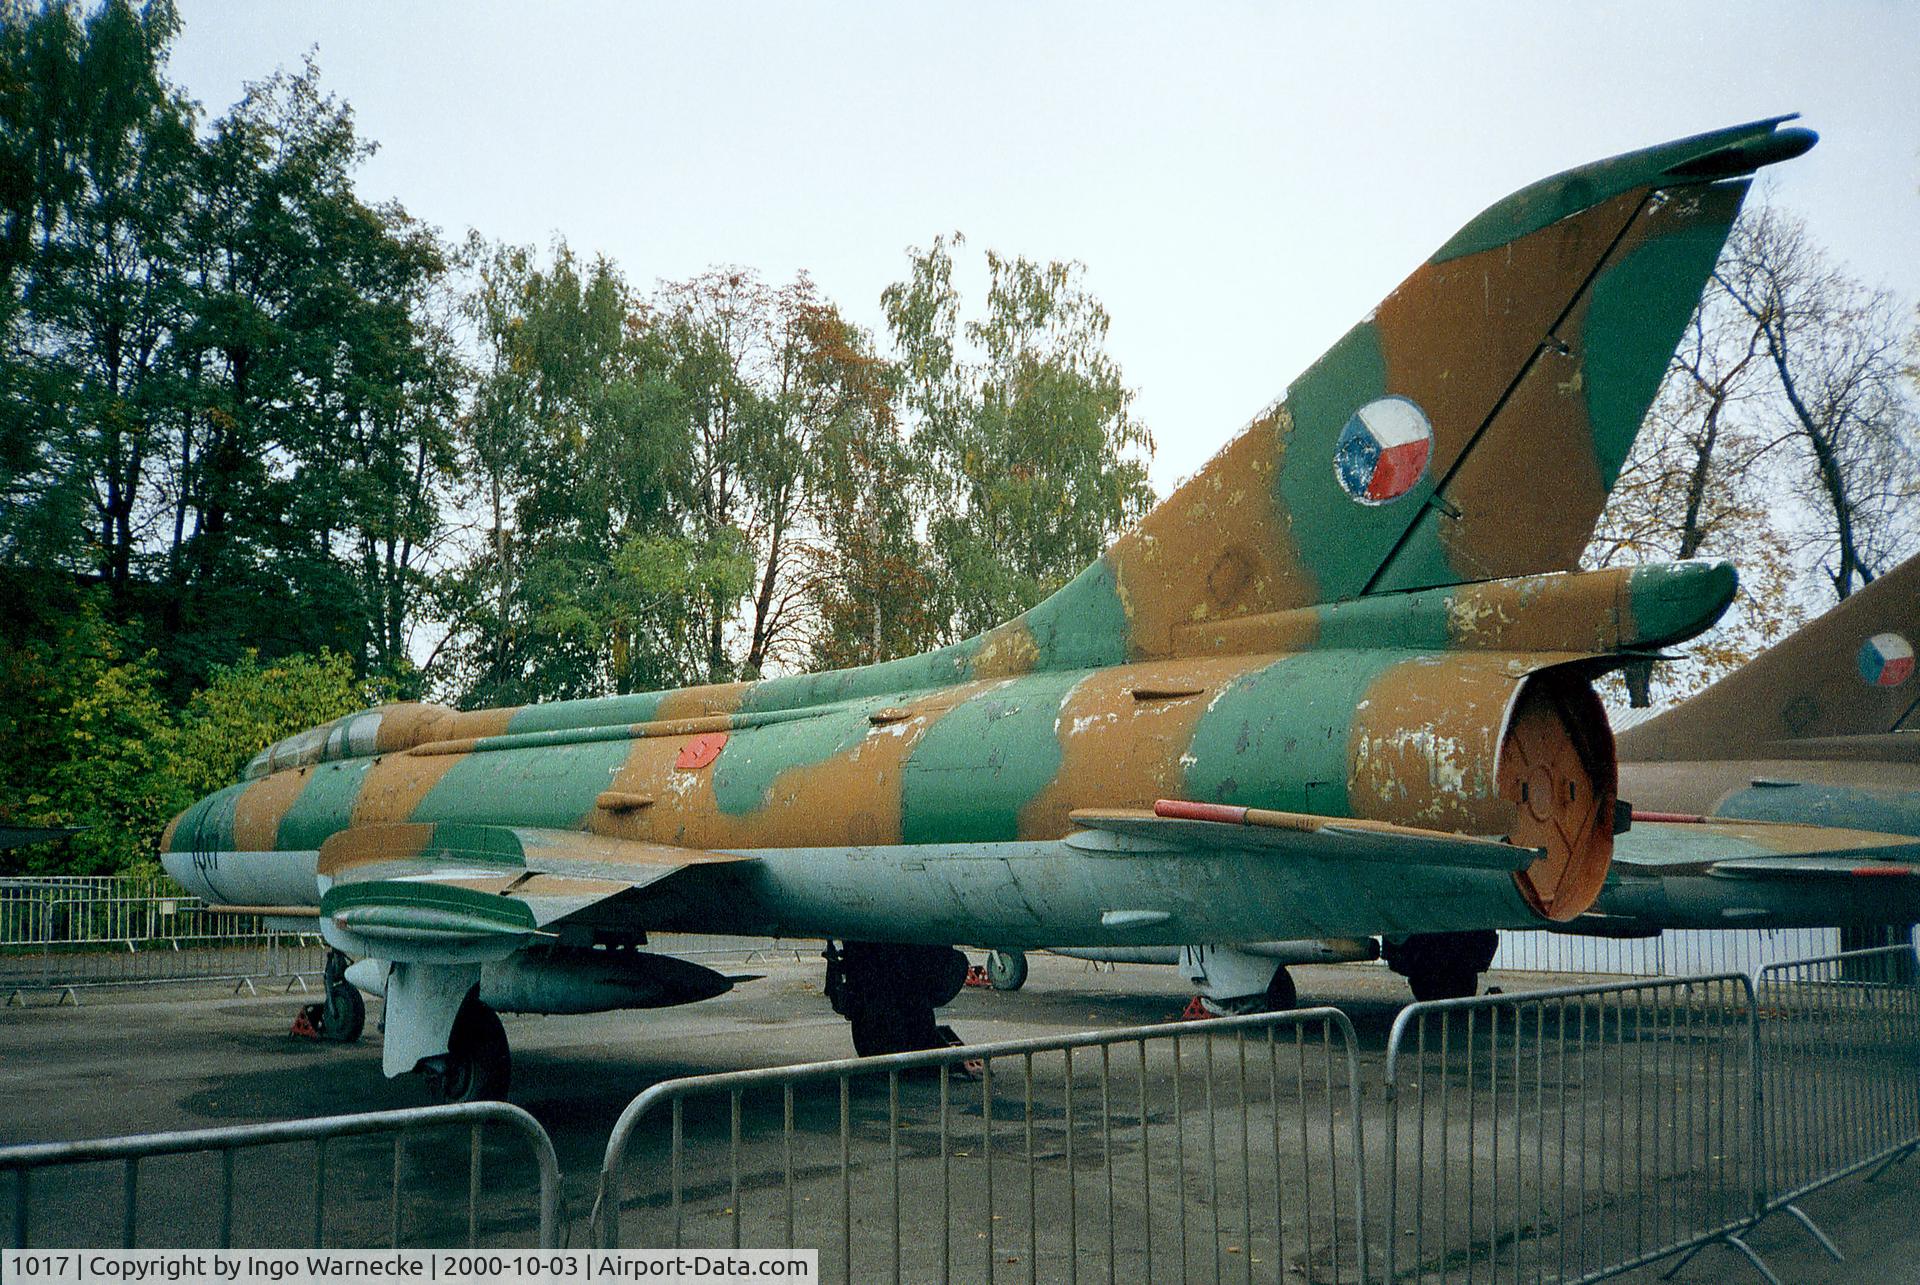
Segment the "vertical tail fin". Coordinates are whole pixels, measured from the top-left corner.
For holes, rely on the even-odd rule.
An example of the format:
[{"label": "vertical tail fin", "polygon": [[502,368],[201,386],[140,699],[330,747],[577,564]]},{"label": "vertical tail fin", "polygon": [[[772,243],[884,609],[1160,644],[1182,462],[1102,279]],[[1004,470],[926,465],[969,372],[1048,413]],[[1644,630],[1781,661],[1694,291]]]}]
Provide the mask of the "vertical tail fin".
[{"label": "vertical tail fin", "polygon": [[1752,170],[1805,152],[1815,137],[1779,118],[1704,134],[1583,166],[1521,189],[1471,221],[1288,389],[1287,394],[1054,599],[981,639],[983,656],[1019,653],[1018,669],[1169,655],[1177,627],[1390,592],[1572,568],[1576,564],[1742,202]]},{"label": "vertical tail fin", "polygon": [[1920,555],[1899,565],[1742,668],[1683,703],[1618,735],[1620,758],[1635,761],[1763,756],[1765,744],[1819,738],[1878,735],[1905,730],[1920,734],[1920,674],[1916,674],[1915,644],[1920,643],[1920,559]]}]

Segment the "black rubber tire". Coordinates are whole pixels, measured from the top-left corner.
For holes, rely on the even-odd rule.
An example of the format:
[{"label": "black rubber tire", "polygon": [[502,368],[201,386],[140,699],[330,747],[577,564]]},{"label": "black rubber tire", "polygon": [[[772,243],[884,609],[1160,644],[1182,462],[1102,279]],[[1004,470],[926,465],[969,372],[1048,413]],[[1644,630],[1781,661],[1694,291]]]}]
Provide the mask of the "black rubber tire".
[{"label": "black rubber tire", "polygon": [[1029,972],[1028,960],[1024,952],[1016,950],[990,950],[986,956],[985,970],[993,989],[1002,992],[1015,992],[1021,989],[1027,980]]},{"label": "black rubber tire", "polygon": [[325,1002],[319,1006],[319,1021],[315,1024],[322,1039],[333,1042],[352,1043],[360,1039],[364,1029],[366,1017],[365,1001],[358,989],[350,984],[342,983],[329,989]]},{"label": "black rubber tire", "polygon": [[932,1007],[920,1004],[889,1002],[869,1002],[856,1008],[850,1022],[852,1040],[858,1056],[869,1057],[943,1047],[945,1042],[939,1035]]},{"label": "black rubber tire", "polygon": [[433,1079],[435,1093],[443,1103],[502,1100],[509,1091],[511,1079],[510,1051],[503,1025],[493,1009],[470,996],[463,1004],[455,1020],[442,1070]]},{"label": "black rubber tire", "polygon": [[964,988],[969,969],[969,962],[965,954],[957,949],[948,948],[941,954],[929,956],[928,998],[932,1008],[944,1007],[952,1002]]},{"label": "black rubber tire", "polygon": [[1477,993],[1481,973],[1469,964],[1448,963],[1434,965],[1408,975],[1409,985],[1415,1000],[1420,1002],[1471,997]]},{"label": "black rubber tire", "polygon": [[1298,998],[1296,985],[1286,966],[1278,966],[1265,991],[1265,1012],[1288,1012],[1297,1006]]},{"label": "black rubber tire", "polygon": [[873,1056],[945,1046],[934,1020],[934,1009],[953,1000],[964,986],[968,968],[968,958],[955,948],[847,941],[830,954],[826,989],[835,1011],[848,1019],[855,1049],[860,1056]]}]

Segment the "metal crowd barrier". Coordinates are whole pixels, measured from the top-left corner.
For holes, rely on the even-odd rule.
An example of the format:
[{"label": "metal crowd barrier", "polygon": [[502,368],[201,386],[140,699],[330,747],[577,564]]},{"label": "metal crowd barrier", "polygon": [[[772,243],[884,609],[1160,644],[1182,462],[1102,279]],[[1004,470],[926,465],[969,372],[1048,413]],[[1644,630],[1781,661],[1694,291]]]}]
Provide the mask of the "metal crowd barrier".
[{"label": "metal crowd barrier", "polygon": [[1358,1072],[1353,1028],[1338,1010],[1324,1008],[678,1079],[651,1087],[623,1111],[606,1150],[591,1233],[597,1245],[819,1247],[822,1279],[975,1281],[1309,1279],[1332,1282],[1366,1280],[1365,1209]]},{"label": "metal crowd barrier", "polygon": [[1493,970],[1559,973],[1602,976],[1675,977],[1728,972],[1754,974],[1766,964],[1828,954],[1842,949],[1839,930],[1832,928],[1671,929],[1648,938],[1613,938],[1542,931],[1502,931]]},{"label": "metal crowd barrier", "polygon": [[[1355,1030],[1341,1012],[1326,1008],[685,1078],[654,1085],[622,1112],[604,1153],[589,1243],[820,1248],[823,1279],[1006,1280],[1148,1279],[1365,1281],[1372,1260],[1388,1282],[1493,1279],[1595,1281],[1723,1243],[1775,1280],[1744,1236],[1777,1212],[1792,1215],[1837,1259],[1840,1253],[1798,1201],[1852,1174],[1876,1174],[1920,1148],[1920,956],[1908,945],[1847,952],[1741,972],[1418,1003],[1401,1010],[1386,1043],[1383,1109],[1363,1125]],[[62,1243],[288,1243],[301,1209],[282,1194],[309,1185],[312,1244],[442,1243],[533,1236],[546,1248],[560,1238],[559,1175],[552,1141],[527,1113],[505,1104],[476,1104],[0,1150],[0,1175],[13,1175],[11,1245],[25,1247],[33,1231]],[[481,1144],[484,1125],[503,1124],[523,1143],[503,1158]],[[465,1166],[464,1206],[442,1182]]]},{"label": "metal crowd barrier", "polygon": [[26,877],[0,879],[0,992],[9,996],[36,990],[70,991],[77,987],[191,980],[294,979],[319,972],[326,949],[315,934],[270,932],[259,917],[216,913],[169,879],[128,876]]},{"label": "metal crowd barrier", "polygon": [[[523,1142],[538,1172],[537,1206],[530,1218],[518,1197],[502,1219],[509,1231],[535,1231],[537,1248],[558,1247],[561,1175],[549,1135],[526,1111],[492,1101],[86,1141],[31,1144],[0,1148],[0,1173],[10,1173],[15,1184],[8,1247],[27,1248],[42,1223],[52,1223],[46,1243],[58,1246],[110,1243],[114,1202],[90,1164],[119,1165],[118,1242],[122,1247],[233,1246],[237,1239],[256,1247],[289,1247],[302,1229],[290,1222],[294,1207],[285,1197],[306,1173],[310,1188],[311,1247],[359,1248],[410,1243],[481,1243],[483,1194],[512,1194],[517,1184],[487,1178],[482,1130],[490,1124],[503,1126]],[[437,1180],[456,1170],[446,1134],[455,1128],[465,1133],[465,1224],[449,1220],[422,1191],[422,1179]],[[344,1139],[391,1139],[386,1200],[369,1199],[362,1181],[369,1157]],[[246,1222],[236,1217],[235,1187],[249,1177],[271,1194],[271,1199],[245,1202]],[[218,1158],[218,1181],[209,1192],[204,1163],[169,1163],[179,1157]],[[57,1218],[35,1219],[36,1197],[44,1189],[58,1205]],[[236,1172],[241,1154],[251,1156],[245,1176]],[[312,1144],[304,1154],[289,1151],[290,1144]]]},{"label": "metal crowd barrier", "polygon": [[1751,982],[1744,974],[1726,973],[1680,980],[1599,985],[1413,1004],[1401,1011],[1390,1033],[1385,1064],[1384,1189],[1383,1278],[1597,1281],[1718,1240],[1759,1261],[1739,1237],[1754,1222],[1756,1100]]},{"label": "metal crowd barrier", "polygon": [[1893,946],[1770,965],[1763,969],[1756,985],[1758,1058],[1762,1070],[1764,1195],[1755,1220],[1783,1211],[1800,1221],[1837,1260],[1840,1252],[1799,1206],[1800,1199],[1847,1176],[1871,1169],[1876,1174],[1920,1149],[1920,986],[1916,986],[1916,954],[1911,946]]}]

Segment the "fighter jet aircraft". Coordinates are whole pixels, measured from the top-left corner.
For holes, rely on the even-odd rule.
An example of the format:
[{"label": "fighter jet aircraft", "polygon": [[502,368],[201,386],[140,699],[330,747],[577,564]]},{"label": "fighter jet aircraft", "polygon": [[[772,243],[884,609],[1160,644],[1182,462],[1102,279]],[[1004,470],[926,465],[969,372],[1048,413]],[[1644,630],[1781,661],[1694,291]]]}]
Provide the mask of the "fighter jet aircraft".
[{"label": "fighter jet aircraft", "polygon": [[[1893,569],[1748,664],[1687,701],[1618,735],[1622,791],[1642,819],[1684,822],[1702,815],[1763,823],[1788,822],[1920,836],[1920,681],[1915,680],[1914,638],[1920,635],[1920,557]],[[1684,842],[1638,853],[1632,863],[1621,863],[1595,910],[1568,927],[1628,934],[1668,927],[1901,925],[1920,918],[1920,866],[1903,860],[1863,862],[1840,855],[1825,859],[1745,859]]]},{"label": "fighter jet aircraft", "polygon": [[[1667,929],[1837,927],[1844,931],[1907,926],[1920,919],[1920,865],[1913,850],[1861,840],[1860,832],[1920,837],[1920,681],[1914,681],[1914,637],[1920,634],[1920,556],[1897,567],[1706,691],[1617,735],[1621,796],[1632,805],[1633,830],[1617,837],[1612,869],[1591,910],[1552,931],[1626,938],[1653,937]],[[1428,934],[1389,944],[1386,952],[1422,999],[1472,993],[1495,954],[1497,933]]]},{"label": "fighter jet aircraft", "polygon": [[[1724,563],[1533,575],[1578,557],[1757,167],[1802,154],[1815,139],[1778,118],[1701,135],[1584,166],[1522,189],[1469,222],[1207,465],[1079,576],[1032,610],[982,636],[920,656],[844,671],[495,710],[400,704],[353,715],[269,747],[236,783],[185,810],[162,839],[167,868],[210,901],[316,915],[323,934],[385,998],[385,1073],[426,1072],[448,1098],[503,1093],[510,1063],[497,1008],[559,1012],[683,1002],[725,990],[727,979],[641,949],[653,930],[827,937],[827,993],[863,1054],[935,1044],[934,1010],[960,989],[966,961],[950,944],[1103,946],[1443,932],[1568,921],[1588,909],[1606,878],[1616,823],[1616,760],[1592,677],[1710,626],[1735,590]],[[339,1033],[356,1023],[351,987],[334,979],[319,1020]]]}]

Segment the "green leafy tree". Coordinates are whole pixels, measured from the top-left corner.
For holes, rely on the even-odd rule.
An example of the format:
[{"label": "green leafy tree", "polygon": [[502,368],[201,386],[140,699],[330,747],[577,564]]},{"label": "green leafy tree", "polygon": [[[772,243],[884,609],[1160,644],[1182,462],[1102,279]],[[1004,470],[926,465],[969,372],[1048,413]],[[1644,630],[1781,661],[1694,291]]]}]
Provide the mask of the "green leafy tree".
[{"label": "green leafy tree", "polygon": [[233,782],[256,752],[276,741],[390,698],[390,682],[358,679],[351,656],[323,651],[315,656],[291,655],[263,664],[252,651],[233,664],[216,668],[208,685],[195,693],[179,716],[177,731],[172,735],[172,773],[185,797],[196,798]]},{"label": "green leafy tree", "polygon": [[194,157],[193,107],[163,76],[165,52],[179,25],[170,4],[111,1],[90,12],[68,3],[9,10],[0,77],[7,114],[25,127],[6,147],[5,296],[0,319],[7,322],[5,487],[13,493],[6,527],[34,555],[101,576],[124,610],[144,532],[159,417],[181,394],[171,350],[181,324],[182,232]]},{"label": "green leafy tree", "polygon": [[99,874],[152,869],[155,842],[166,822],[189,800],[171,768],[177,733],[174,712],[163,696],[154,654],[129,654],[122,631],[111,623],[98,596],[90,596],[48,634],[10,652],[0,675],[9,696],[0,715],[0,727],[13,747],[0,793],[0,814],[17,824],[85,827],[60,849],[27,849],[22,855],[28,872]]},{"label": "green leafy tree", "polygon": [[815,668],[835,668],[876,662],[918,652],[937,644],[944,628],[937,582],[916,522],[915,496],[920,492],[917,457],[902,436],[897,401],[898,373],[893,364],[874,353],[866,335],[828,308],[809,318],[808,359],[816,364],[807,382],[824,393],[824,413],[815,439],[809,483],[810,516],[819,536],[811,551],[817,617],[811,642],[811,662]]},{"label": "green leafy tree", "polygon": [[911,252],[909,278],[887,288],[882,299],[905,382],[907,404],[915,419],[912,441],[933,514],[927,533],[951,605],[951,636],[975,634],[1031,606],[1088,565],[1120,530],[1142,517],[1154,500],[1145,474],[1152,436],[1130,413],[1131,394],[1105,348],[1108,314],[1086,289],[1081,265],[986,255],[989,284],[983,313],[963,323],[949,240],[937,237],[930,249]]},{"label": "green leafy tree", "polygon": [[490,521],[470,559],[442,583],[454,623],[453,683],[466,703],[493,704],[670,686],[706,677],[712,603],[738,603],[751,573],[736,527],[701,522],[693,431],[699,384],[688,374],[713,358],[690,334],[647,312],[611,262],[583,263],[562,243],[545,267],[525,248],[488,246],[476,240],[467,249],[475,283],[465,302],[479,369],[461,438],[474,469],[475,501]]},{"label": "green leafy tree", "polygon": [[[184,630],[201,636],[202,669],[254,644],[274,653],[332,648],[353,654],[375,672],[405,675],[410,632],[430,586],[423,563],[444,531],[440,510],[455,457],[451,425],[462,376],[448,328],[438,312],[447,256],[435,238],[396,205],[369,206],[354,193],[351,175],[372,148],[357,136],[349,108],[323,92],[312,62],[260,82],[213,129],[201,149],[190,228],[193,319],[183,360],[193,372],[198,399],[174,424],[167,490],[170,530],[164,564]],[[273,632],[260,631],[261,603],[276,603]]]}]

